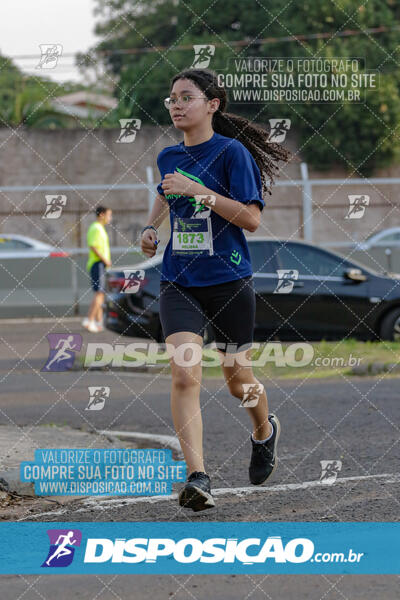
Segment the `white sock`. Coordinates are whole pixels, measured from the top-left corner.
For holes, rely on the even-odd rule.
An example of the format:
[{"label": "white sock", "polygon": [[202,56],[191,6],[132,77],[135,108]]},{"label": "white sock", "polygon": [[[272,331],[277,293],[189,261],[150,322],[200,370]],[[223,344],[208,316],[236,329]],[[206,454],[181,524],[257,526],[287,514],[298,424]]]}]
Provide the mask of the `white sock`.
[{"label": "white sock", "polygon": [[271,425],[272,431],[270,435],[270,436],[263,440],[258,440],[254,439],[253,434],[251,434],[252,439],[255,443],[260,444],[262,444],[269,440],[273,436],[274,430],[274,429],[271,423]]}]

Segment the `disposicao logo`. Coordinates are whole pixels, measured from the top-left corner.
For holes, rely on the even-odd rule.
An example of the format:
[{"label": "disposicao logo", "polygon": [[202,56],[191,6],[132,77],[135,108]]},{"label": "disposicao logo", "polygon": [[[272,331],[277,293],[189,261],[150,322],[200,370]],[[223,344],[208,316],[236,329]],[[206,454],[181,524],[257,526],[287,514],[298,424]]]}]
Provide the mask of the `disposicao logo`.
[{"label": "disposicao logo", "polygon": [[[86,542],[72,568],[73,572],[85,571],[85,565],[92,572],[108,572],[109,568],[119,565],[118,572],[131,569],[145,573],[150,568],[169,569],[175,565],[186,565],[189,569],[208,565],[218,572],[224,572],[224,565],[229,565],[229,572],[240,572],[240,568],[245,565],[252,565],[256,568],[260,565],[280,566],[290,568],[291,565],[304,565],[317,562],[316,567],[323,563],[350,565],[350,563],[359,564],[366,553],[358,553],[350,547],[316,552],[313,540],[307,537],[294,537],[288,539],[287,535],[269,535],[257,537],[244,537],[226,534],[219,537],[198,537],[187,533],[177,537],[150,537],[142,527],[143,537],[130,537],[126,535],[107,537],[86,537]],[[75,550],[83,544],[81,530],[71,529],[54,529],[46,531],[51,542],[48,554],[41,568],[68,567],[73,562]],[[221,526],[218,531],[224,531]]]},{"label": "disposicao logo", "polygon": [[50,542],[50,547],[47,557],[41,567],[67,567],[72,563],[74,556],[75,548],[80,546],[82,538],[82,534],[80,530],[74,529],[52,529],[47,531]]},{"label": "disposicao logo", "polygon": [[[264,541],[259,538],[248,538],[243,540],[222,538],[210,538],[203,541],[196,538],[184,538],[177,541],[169,538],[134,538],[130,539],[120,538],[113,540],[106,538],[88,538],[84,559],[84,563],[104,563],[110,561],[114,563],[156,563],[159,557],[172,557],[176,562],[185,564],[198,562],[203,563],[233,563],[237,561],[247,564],[264,563],[268,558],[272,559],[277,563],[302,563],[310,560],[314,552],[314,544],[309,538],[295,538],[284,544],[280,536],[270,536]],[[250,547],[254,548],[250,554],[247,553]]]}]

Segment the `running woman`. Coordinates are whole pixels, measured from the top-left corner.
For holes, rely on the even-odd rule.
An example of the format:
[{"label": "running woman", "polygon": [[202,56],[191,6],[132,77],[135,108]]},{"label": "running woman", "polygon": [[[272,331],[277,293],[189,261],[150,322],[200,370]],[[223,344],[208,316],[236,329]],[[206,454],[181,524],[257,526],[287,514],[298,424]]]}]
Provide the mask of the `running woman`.
[{"label": "running woman", "polygon": [[[165,340],[174,350],[170,359],[172,379],[171,404],[173,422],[185,459],[189,475],[186,483],[179,495],[179,505],[198,511],[215,506],[209,478],[203,462],[202,418],[199,401],[202,373],[201,356],[204,328],[210,323],[213,328],[225,379],[231,395],[244,401],[244,389],[259,384],[250,366],[242,366],[250,358],[255,318],[255,297],[249,251],[243,229],[252,232],[257,230],[264,205],[263,191],[268,191],[278,170],[277,161],[287,161],[291,154],[277,143],[267,143],[268,132],[242,117],[226,113],[227,97],[214,72],[207,69],[189,69],[178,74],[172,79],[169,98],[164,101],[175,127],[185,133],[183,142],[165,148],[158,156],[157,162],[162,179],[147,225],[142,231],[141,247],[146,256],[153,257],[157,248],[157,230],[169,211],[171,236],[164,252],[160,288],[160,319]],[[266,393],[261,386],[262,391],[255,406],[246,406],[253,426],[249,472],[250,482],[257,485],[264,483],[276,468],[280,425],[277,417],[269,413]],[[187,344],[193,349],[193,356],[200,357],[192,367],[185,364],[176,350]]]}]

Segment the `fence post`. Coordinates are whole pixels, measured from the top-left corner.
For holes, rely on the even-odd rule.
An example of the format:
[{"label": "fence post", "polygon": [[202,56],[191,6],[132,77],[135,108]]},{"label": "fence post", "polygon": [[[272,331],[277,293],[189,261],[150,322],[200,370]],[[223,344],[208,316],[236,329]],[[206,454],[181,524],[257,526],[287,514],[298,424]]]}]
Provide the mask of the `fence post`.
[{"label": "fence post", "polygon": [[154,200],[154,181],[153,170],[151,166],[147,166],[146,168],[146,172],[148,188],[148,207],[149,215],[151,211],[153,206]]},{"label": "fence post", "polygon": [[311,243],[313,238],[312,205],[312,187],[309,180],[308,175],[308,168],[307,163],[302,162],[300,166],[301,167],[302,187],[303,211],[303,239]]},{"label": "fence post", "polygon": [[77,267],[74,259],[71,262],[71,286],[73,294],[73,307],[74,305],[73,313],[75,316],[79,316],[79,297],[78,284]]}]

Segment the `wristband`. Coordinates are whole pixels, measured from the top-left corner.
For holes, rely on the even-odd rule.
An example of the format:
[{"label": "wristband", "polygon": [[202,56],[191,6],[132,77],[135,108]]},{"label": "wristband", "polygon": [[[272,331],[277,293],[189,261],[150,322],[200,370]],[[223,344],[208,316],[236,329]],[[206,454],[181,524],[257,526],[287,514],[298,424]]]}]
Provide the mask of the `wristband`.
[{"label": "wristband", "polygon": [[157,234],[157,230],[154,226],[150,225],[148,226],[146,226],[142,229],[141,234],[142,235],[144,231],[151,228],[154,229],[154,230]]}]

